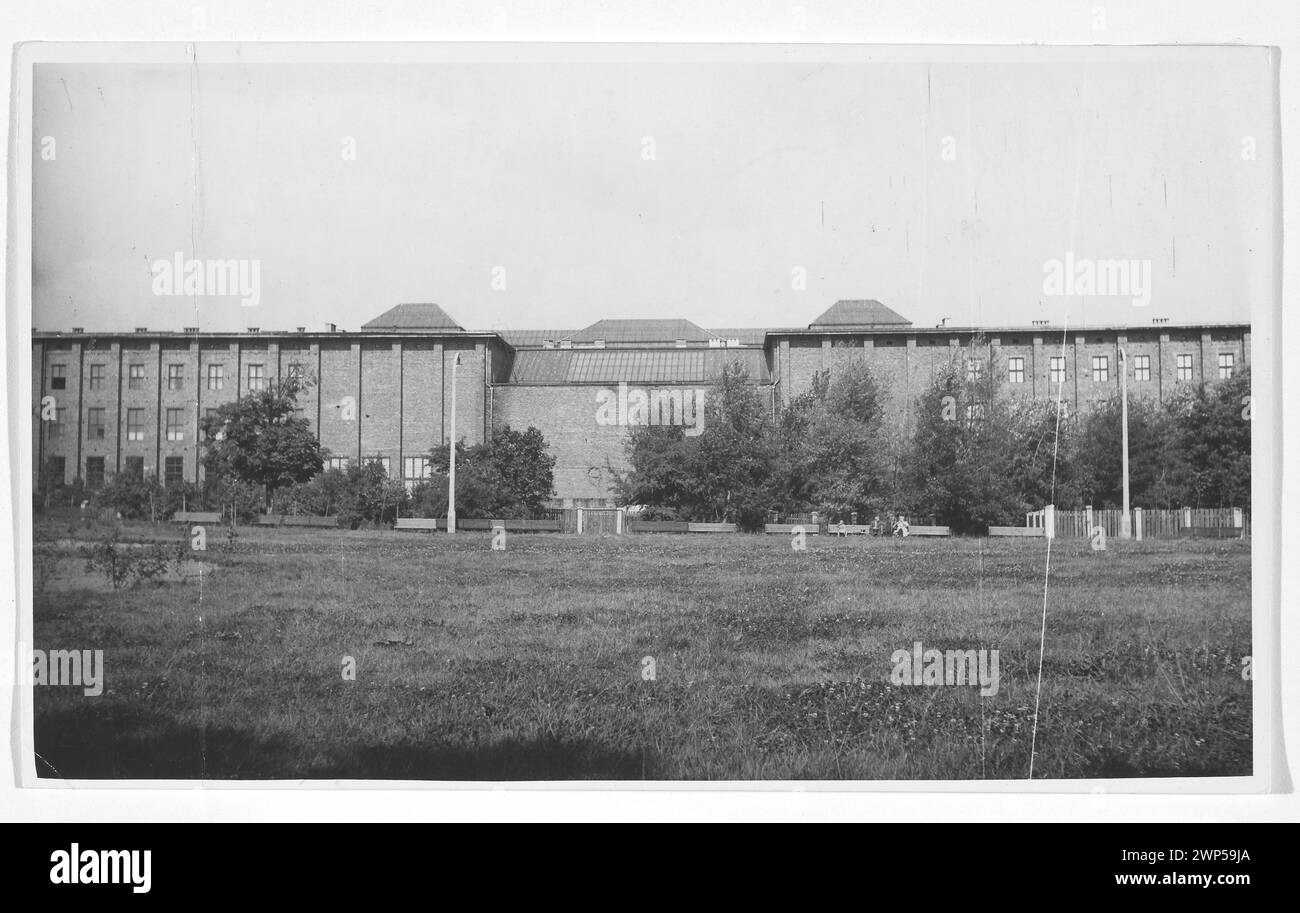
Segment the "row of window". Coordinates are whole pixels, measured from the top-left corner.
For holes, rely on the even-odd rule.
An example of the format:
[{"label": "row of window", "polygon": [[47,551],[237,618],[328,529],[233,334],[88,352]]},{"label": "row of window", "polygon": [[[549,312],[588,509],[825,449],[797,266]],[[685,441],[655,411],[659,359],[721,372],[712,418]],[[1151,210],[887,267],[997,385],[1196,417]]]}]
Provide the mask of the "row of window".
[{"label": "row of window", "polygon": [[[1091,374],[1093,382],[1104,383],[1110,380],[1109,356],[1097,355],[1091,357]],[[1189,354],[1178,354],[1175,361],[1176,381],[1194,381],[1193,355]],[[1150,355],[1137,355],[1132,357],[1134,381],[1147,381],[1151,379]],[[1064,383],[1066,379],[1066,356],[1051,356],[1049,360],[1049,379],[1051,383]],[[1025,358],[1021,356],[1008,357],[1008,382],[1013,383],[1025,383]],[[1218,379],[1228,379],[1232,377],[1235,369],[1235,357],[1233,353],[1218,353]],[[968,381],[976,381],[983,377],[984,361],[970,358],[965,365]]]},{"label": "row of window", "polygon": [[[91,456],[86,458],[84,481],[89,488],[99,488],[104,484],[106,471],[105,466],[106,457],[101,456]],[[164,457],[164,483],[169,486],[184,482],[184,457],[169,457]],[[144,457],[129,456],[124,459],[123,473],[128,477],[143,478],[144,472]],[[66,480],[66,457],[55,456],[49,458],[50,470],[54,477]]]},{"label": "row of window", "polygon": [[[418,456],[403,458],[403,480],[408,483],[413,483],[433,477],[433,466],[429,457]],[[346,457],[332,457],[325,461],[325,470],[337,470],[346,472],[351,464],[351,460]],[[361,461],[362,466],[374,463],[380,464],[386,474],[390,474],[390,457],[380,455],[363,457]]]},{"label": "row of window", "polygon": [[[165,410],[165,432],[167,441],[175,442],[184,441],[185,409],[169,408]],[[131,441],[143,441],[145,437],[146,410],[142,408],[127,408],[126,413],[126,440]],[[87,409],[87,440],[103,440],[106,436],[106,409],[102,407],[92,407]],[[47,436],[52,439],[62,437],[63,433],[65,408],[57,408],[55,419],[47,426]]]},{"label": "row of window", "polygon": [[[433,477],[432,464],[429,457],[408,457],[403,460],[404,480],[408,485]],[[84,479],[88,487],[95,488],[102,486],[105,480],[106,457],[90,455],[87,459]],[[184,457],[167,455],[164,459],[164,481],[166,485],[180,484],[184,479]],[[140,456],[125,456],[123,471],[128,478],[144,478],[144,458]],[[59,456],[51,456],[49,462],[52,474],[58,478],[65,478],[66,458]],[[345,457],[327,459],[325,468],[346,471],[351,462]],[[391,458],[384,456],[363,457],[362,464],[379,463],[388,472]]]},{"label": "row of window", "polygon": [[[254,391],[265,389],[267,381],[264,364],[247,364],[247,390]],[[168,364],[167,369],[167,388],[170,392],[183,390],[185,382],[185,364]],[[141,363],[128,364],[127,383],[129,389],[145,389],[146,377],[145,365]],[[106,365],[101,362],[88,365],[88,390],[102,390],[106,377]],[[225,375],[223,363],[207,365],[207,390],[220,390],[224,388]],[[50,390],[66,390],[67,368],[66,364],[52,364],[50,368]],[[303,375],[302,364],[294,363],[288,365],[286,375],[289,380],[300,381]]]},{"label": "row of window", "polygon": [[[164,426],[165,440],[172,442],[181,442],[185,440],[186,408],[165,408],[164,413]],[[129,407],[126,411],[126,432],[128,441],[145,441],[146,408]],[[87,440],[104,440],[106,436],[106,407],[91,407],[86,410],[87,416]],[[47,439],[59,439],[63,437],[67,407],[55,407],[54,419],[46,424]],[[218,411],[214,406],[205,409],[205,417],[210,417]],[[300,418],[304,416],[303,409],[294,409],[295,415]]]}]

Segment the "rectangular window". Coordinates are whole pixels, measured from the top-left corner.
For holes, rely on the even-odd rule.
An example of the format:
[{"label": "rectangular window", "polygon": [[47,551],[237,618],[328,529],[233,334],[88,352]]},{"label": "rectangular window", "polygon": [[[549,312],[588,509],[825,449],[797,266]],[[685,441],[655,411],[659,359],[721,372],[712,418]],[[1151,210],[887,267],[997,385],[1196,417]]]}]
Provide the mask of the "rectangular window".
[{"label": "rectangular window", "polygon": [[1191,354],[1180,354],[1176,356],[1176,379],[1179,381],[1191,381],[1193,378],[1193,359]]},{"label": "rectangular window", "polygon": [[87,457],[85,479],[86,485],[92,489],[102,487],[104,482],[105,464],[105,458],[101,456]]},{"label": "rectangular window", "polygon": [[105,377],[105,365],[101,364],[91,364],[89,368],[88,389],[94,391],[103,389]]},{"label": "rectangular window", "polygon": [[124,462],[124,475],[128,478],[138,480],[142,480],[144,475],[144,458],[140,456],[126,456]]},{"label": "rectangular window", "polygon": [[179,456],[167,456],[164,463],[165,469],[164,484],[169,487],[182,484],[184,480],[184,458]]},{"label": "rectangular window", "polygon": [[62,485],[66,483],[66,458],[61,456],[57,456],[48,458],[48,464],[47,477],[50,482],[56,485]]},{"label": "rectangular window", "polygon": [[966,376],[968,381],[972,382],[980,380],[983,374],[984,362],[980,359],[967,359],[966,364]]},{"label": "rectangular window", "polygon": [[170,364],[167,369],[167,385],[169,391],[178,391],[183,389],[184,379],[184,365],[180,364]]},{"label": "rectangular window", "polygon": [[1008,378],[1010,383],[1024,383],[1024,357],[1009,357],[1008,362]]},{"label": "rectangular window", "polygon": [[1229,379],[1233,376],[1235,357],[1233,353],[1220,353],[1218,357],[1219,379]]},{"label": "rectangular window", "polygon": [[1092,356],[1092,380],[1096,383],[1108,382],[1108,356]]},{"label": "rectangular window", "polygon": [[127,441],[144,441],[144,416],[145,410],[142,408],[129,408],[127,411]]},{"label": "rectangular window", "polygon": [[1063,384],[1066,380],[1066,368],[1064,356],[1051,356],[1049,364],[1049,368],[1050,382],[1054,384]]},{"label": "rectangular window", "polygon": [[983,403],[974,403],[966,406],[966,416],[968,424],[973,424],[982,421],[985,417],[985,408]]},{"label": "rectangular window", "polygon": [[1150,370],[1150,356],[1144,355],[1139,355],[1133,357],[1134,369],[1134,379],[1138,381],[1148,381],[1151,379]]},{"label": "rectangular window", "polygon": [[96,407],[87,409],[87,440],[103,440],[105,437],[105,408],[100,408]]},{"label": "rectangular window", "polygon": [[325,470],[337,470],[346,473],[348,468],[349,462],[348,458],[344,457],[331,457],[325,461]]},{"label": "rectangular window", "polygon": [[429,457],[404,457],[403,477],[409,486],[419,481],[428,479],[432,477],[432,465]]},{"label": "rectangular window", "polygon": [[219,390],[223,389],[224,383],[224,365],[220,364],[213,364],[208,366],[207,377],[207,390]]},{"label": "rectangular window", "polygon": [[128,370],[128,388],[134,390],[143,389],[145,384],[145,366],[142,364],[130,364]]},{"label": "rectangular window", "polygon": [[388,456],[374,456],[363,458],[363,465],[368,465],[377,464],[381,466],[386,476],[389,474],[390,464],[390,460]]},{"label": "rectangular window", "polygon": [[54,417],[52,421],[48,423],[47,430],[47,436],[50,440],[63,438],[63,431],[66,414],[66,407],[56,407],[54,411]]},{"label": "rectangular window", "polygon": [[287,371],[286,377],[288,381],[295,383],[301,382],[303,378],[303,368],[301,364],[296,362],[288,364]]},{"label": "rectangular window", "polygon": [[183,429],[184,417],[184,410],[177,408],[168,408],[166,411],[166,441],[184,441]]},{"label": "rectangular window", "polygon": [[247,386],[249,391],[259,391],[265,388],[264,366],[260,364],[249,364],[247,372]]},{"label": "rectangular window", "polygon": [[50,390],[66,390],[66,365],[60,364],[55,364],[50,366]]}]

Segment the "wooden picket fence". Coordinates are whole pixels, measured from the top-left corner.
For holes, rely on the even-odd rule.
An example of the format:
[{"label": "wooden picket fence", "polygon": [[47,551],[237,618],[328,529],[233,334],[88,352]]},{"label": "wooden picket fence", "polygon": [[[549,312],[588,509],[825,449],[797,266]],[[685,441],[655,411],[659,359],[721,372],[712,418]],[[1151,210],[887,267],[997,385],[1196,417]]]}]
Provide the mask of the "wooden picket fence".
[{"label": "wooden picket fence", "polygon": [[[1132,513],[1132,529],[1136,538],[1140,524],[1142,538],[1237,537],[1245,538],[1250,536],[1250,517],[1244,509],[1228,508],[1135,509]],[[1055,513],[1055,536],[1061,538],[1088,538],[1095,527],[1102,528],[1108,538],[1117,538],[1120,534],[1123,511],[1118,509],[1095,510],[1091,509],[1067,511],[1057,509]],[[1041,529],[1045,522],[1045,510],[1026,513],[1026,528]]]}]

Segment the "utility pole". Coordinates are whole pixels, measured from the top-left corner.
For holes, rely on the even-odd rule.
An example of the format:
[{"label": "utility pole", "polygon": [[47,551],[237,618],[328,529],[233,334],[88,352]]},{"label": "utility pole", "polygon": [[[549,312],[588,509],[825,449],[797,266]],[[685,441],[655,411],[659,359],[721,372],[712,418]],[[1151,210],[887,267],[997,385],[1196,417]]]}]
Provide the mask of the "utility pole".
[{"label": "utility pole", "polygon": [[1120,351],[1122,418],[1122,513],[1120,528],[1120,539],[1128,539],[1132,538],[1132,523],[1130,501],[1129,468],[1129,447],[1127,381],[1128,368],[1126,350],[1121,347]]},{"label": "utility pole", "polygon": [[449,534],[454,534],[456,530],[456,512],[455,499],[456,477],[456,407],[457,373],[456,369],[460,364],[460,356],[459,352],[455,355],[453,363],[451,403],[450,438],[450,450],[448,492],[449,503],[447,521]]}]

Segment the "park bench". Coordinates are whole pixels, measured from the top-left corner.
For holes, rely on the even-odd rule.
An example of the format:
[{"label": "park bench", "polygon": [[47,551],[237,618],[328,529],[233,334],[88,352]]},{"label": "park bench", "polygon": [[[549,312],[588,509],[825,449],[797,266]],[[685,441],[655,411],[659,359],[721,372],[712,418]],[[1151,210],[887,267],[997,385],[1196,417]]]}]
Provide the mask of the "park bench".
[{"label": "park bench", "polygon": [[[457,521],[457,529],[469,531],[487,531],[501,526],[511,532],[562,532],[561,520],[524,518],[514,518],[501,520],[465,519]],[[446,530],[448,521],[444,518],[397,518],[394,525],[395,530],[423,530],[427,531]]]},{"label": "park bench", "polygon": [[801,524],[781,523],[767,523],[764,528],[765,533],[776,534],[792,534],[797,528],[801,529],[808,535],[817,535],[819,532],[819,525],[810,523]]},{"label": "park bench", "polygon": [[671,533],[684,533],[689,532],[689,523],[685,521],[630,520],[628,524],[628,531],[634,533],[652,533],[656,532]]},{"label": "park bench", "polygon": [[1040,527],[1025,527],[989,526],[988,535],[992,537],[1044,537],[1044,528]]},{"label": "park bench", "polygon": [[178,511],[173,514],[171,518],[172,522],[191,523],[221,523],[221,514],[217,512],[189,511]]},{"label": "park bench", "polygon": [[489,530],[500,524],[504,521],[497,521],[481,519],[462,519],[457,521],[457,529],[470,531],[479,530]]},{"label": "park bench", "polygon": [[338,517],[303,515],[260,515],[257,520],[257,526],[276,526],[326,528],[338,528]]},{"label": "park bench", "polygon": [[951,535],[949,526],[934,526],[912,525],[909,528],[909,536],[929,536],[946,537]]},{"label": "park bench", "polygon": [[434,518],[396,518],[394,529],[399,530],[417,530],[436,531],[440,529],[446,530],[446,520],[441,520]]},{"label": "park bench", "polygon": [[827,533],[831,535],[866,535],[870,533],[872,527],[868,524],[851,524],[831,523],[827,525]]},{"label": "park bench", "polygon": [[511,532],[562,532],[562,522],[556,519],[516,518],[496,521],[491,521],[492,527],[501,526]]},{"label": "park bench", "polygon": [[690,522],[688,525],[688,532],[719,533],[733,533],[737,531],[736,523],[718,523]]}]

